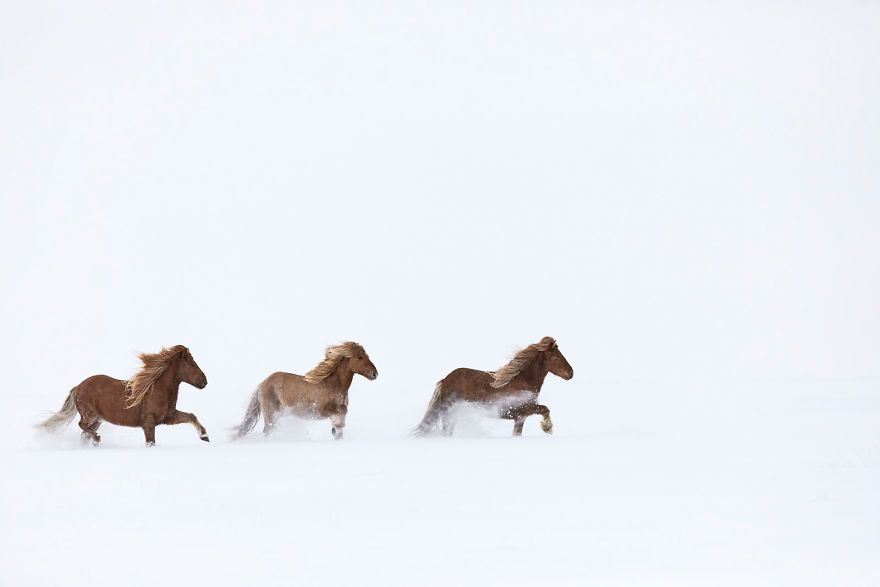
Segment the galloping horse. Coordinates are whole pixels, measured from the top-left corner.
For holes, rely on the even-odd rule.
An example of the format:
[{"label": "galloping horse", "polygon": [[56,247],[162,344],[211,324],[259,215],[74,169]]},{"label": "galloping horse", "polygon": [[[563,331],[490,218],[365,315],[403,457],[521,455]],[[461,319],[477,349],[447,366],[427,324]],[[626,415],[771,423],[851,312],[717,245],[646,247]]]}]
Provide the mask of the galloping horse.
[{"label": "galloping horse", "polygon": [[234,431],[233,438],[241,438],[253,430],[262,412],[264,423],[264,434],[270,433],[285,408],[298,417],[316,420],[331,418],[333,438],[342,439],[348,403],[348,390],[356,373],[370,380],[376,380],[378,373],[363,347],[355,342],[346,342],[339,345],[326,347],[325,358],[314,368],[303,376],[284,372],[273,373],[260,384],[253,394],[242,422]]},{"label": "galloping horse", "polygon": [[182,381],[203,390],[207,383],[207,379],[186,347],[178,345],[168,349],[164,348],[157,354],[140,353],[139,357],[143,364],[143,369],[127,382],[104,375],[97,375],[87,378],[71,390],[61,410],[37,426],[52,432],[59,431],[68,425],[78,411],[81,418],[79,424],[83,441],[91,440],[95,446],[101,442],[97,431],[103,420],[116,425],[143,428],[147,446],[155,446],[155,425],[190,423],[198,430],[201,441],[209,441],[208,434],[194,414],[176,410],[179,386]]},{"label": "galloping horse", "polygon": [[520,437],[526,417],[536,413],[543,416],[541,427],[548,434],[552,434],[552,424],[548,407],[537,403],[539,393],[548,372],[567,380],[573,378],[573,369],[562,354],[553,338],[545,337],[539,342],[531,345],[516,353],[509,363],[497,371],[491,372],[460,368],[453,371],[437,384],[426,413],[418,427],[411,434],[415,436],[422,436],[433,431],[439,420],[444,434],[451,434],[453,425],[446,414],[455,403],[468,402],[492,408],[500,418],[514,420],[513,435]]}]

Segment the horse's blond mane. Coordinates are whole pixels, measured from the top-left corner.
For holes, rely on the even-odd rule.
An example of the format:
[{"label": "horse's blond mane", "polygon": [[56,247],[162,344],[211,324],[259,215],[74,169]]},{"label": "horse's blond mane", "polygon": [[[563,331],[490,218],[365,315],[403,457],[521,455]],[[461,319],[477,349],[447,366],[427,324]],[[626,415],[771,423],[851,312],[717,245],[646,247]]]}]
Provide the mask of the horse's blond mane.
[{"label": "horse's blond mane", "polygon": [[523,370],[535,357],[539,353],[552,348],[557,342],[551,337],[544,337],[538,342],[516,352],[513,358],[504,366],[498,370],[491,373],[493,380],[490,385],[494,388],[498,388],[507,384]]},{"label": "horse's blond mane", "polygon": [[304,380],[309,383],[313,383],[325,379],[334,372],[340,361],[344,358],[352,358],[359,352],[363,353],[364,351],[361,345],[351,341],[333,346],[328,346],[325,350],[325,358],[314,368],[304,375]]},{"label": "horse's blond mane", "polygon": [[163,346],[161,351],[154,354],[140,353],[139,357],[144,366],[137,374],[127,381],[125,387],[126,395],[125,408],[132,408],[140,404],[151,390],[158,379],[165,371],[172,361],[180,357],[185,357],[189,350],[184,346],[178,345],[168,349]]}]

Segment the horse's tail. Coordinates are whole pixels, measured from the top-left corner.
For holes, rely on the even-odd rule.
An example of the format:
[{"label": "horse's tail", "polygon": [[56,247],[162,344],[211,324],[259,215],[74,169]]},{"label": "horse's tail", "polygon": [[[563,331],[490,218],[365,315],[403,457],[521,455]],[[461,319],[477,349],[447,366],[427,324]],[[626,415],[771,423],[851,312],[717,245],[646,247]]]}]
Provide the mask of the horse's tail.
[{"label": "horse's tail", "polygon": [[427,410],[421,422],[415,429],[411,431],[410,436],[419,437],[426,435],[433,431],[436,426],[439,419],[442,414],[442,380],[437,384],[428,406]]},{"label": "horse's tail", "polygon": [[35,426],[49,432],[58,432],[64,429],[74,417],[77,411],[75,400],[76,400],[76,386],[69,393],[61,409],[43,422]]},{"label": "horse's tail", "polygon": [[244,417],[240,425],[233,428],[232,437],[234,439],[242,438],[251,432],[254,428],[260,416],[260,411],[259,388],[253,392]]}]

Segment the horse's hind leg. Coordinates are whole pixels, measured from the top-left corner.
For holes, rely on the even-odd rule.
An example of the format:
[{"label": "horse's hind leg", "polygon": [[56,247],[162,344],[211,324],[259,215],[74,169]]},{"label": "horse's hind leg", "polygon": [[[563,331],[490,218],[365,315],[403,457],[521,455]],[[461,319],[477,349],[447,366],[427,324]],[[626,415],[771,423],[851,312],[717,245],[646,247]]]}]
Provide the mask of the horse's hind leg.
[{"label": "horse's hind leg", "polygon": [[269,435],[275,428],[281,409],[281,404],[274,392],[260,393],[260,403],[264,424],[263,435]]},{"label": "horse's hind leg", "polygon": [[82,444],[84,445],[90,442],[97,447],[101,439],[97,432],[101,419],[89,394],[78,394],[76,398],[76,408],[80,416],[80,420],[78,424],[82,431],[81,436]]},{"label": "horse's hind leg", "polygon": [[442,436],[453,436],[455,426],[453,421],[450,417],[448,413],[444,413],[440,416],[441,432]]},{"label": "horse's hind leg", "polygon": [[270,407],[266,408],[264,406],[263,412],[264,428],[263,433],[267,436],[275,430],[279,414],[279,410]]},{"label": "horse's hind leg", "polygon": [[80,414],[82,415],[78,426],[82,429],[81,437],[82,443],[85,444],[90,441],[95,446],[99,445],[101,438],[97,433],[97,431],[102,421],[97,416]]}]

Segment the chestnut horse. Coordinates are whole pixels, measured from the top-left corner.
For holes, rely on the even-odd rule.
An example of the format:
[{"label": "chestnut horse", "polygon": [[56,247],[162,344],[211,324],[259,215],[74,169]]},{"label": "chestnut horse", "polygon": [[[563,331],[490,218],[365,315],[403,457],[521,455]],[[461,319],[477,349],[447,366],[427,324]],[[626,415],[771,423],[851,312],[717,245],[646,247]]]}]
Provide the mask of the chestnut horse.
[{"label": "chestnut horse", "polygon": [[116,425],[143,428],[147,446],[155,446],[155,425],[189,423],[197,429],[201,440],[209,441],[208,434],[194,414],[176,410],[179,386],[182,381],[203,390],[207,383],[207,379],[186,347],[178,345],[168,349],[164,348],[157,354],[140,353],[139,357],[143,364],[143,369],[127,382],[104,375],[97,375],[87,378],[71,390],[61,410],[37,426],[52,432],[59,431],[68,425],[78,411],[81,417],[79,424],[83,441],[91,440],[95,446],[101,442],[97,431],[103,420]]},{"label": "chestnut horse", "polygon": [[335,439],[342,439],[348,403],[348,390],[356,373],[370,380],[376,380],[378,373],[363,347],[355,342],[346,342],[339,345],[326,347],[325,358],[314,368],[303,376],[284,372],[273,373],[260,384],[253,394],[242,422],[233,432],[233,438],[241,438],[253,430],[262,412],[264,423],[264,434],[268,434],[275,426],[278,418],[286,410],[299,417],[315,420],[330,418],[332,426],[331,432]]},{"label": "chestnut horse", "polygon": [[513,435],[520,437],[526,417],[537,413],[543,416],[541,427],[548,434],[552,434],[552,423],[548,407],[537,403],[539,393],[548,372],[567,380],[573,378],[573,369],[562,354],[553,338],[545,337],[539,342],[531,345],[516,353],[509,363],[497,371],[491,372],[460,368],[453,371],[437,384],[426,413],[418,427],[411,434],[415,436],[422,436],[433,431],[439,421],[444,434],[451,435],[453,424],[447,415],[450,408],[461,401],[481,405],[492,409],[500,419],[514,420]]}]

